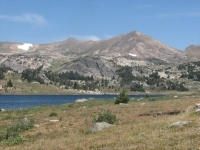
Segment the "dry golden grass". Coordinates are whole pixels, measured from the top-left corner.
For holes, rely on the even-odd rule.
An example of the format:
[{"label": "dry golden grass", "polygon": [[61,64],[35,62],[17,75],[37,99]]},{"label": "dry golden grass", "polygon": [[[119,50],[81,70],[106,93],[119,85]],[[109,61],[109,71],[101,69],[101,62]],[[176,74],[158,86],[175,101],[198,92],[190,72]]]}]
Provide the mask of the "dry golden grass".
[{"label": "dry golden grass", "polygon": [[[5,128],[6,125],[11,123],[13,119],[4,119],[8,114],[12,118],[14,118],[20,115],[29,118],[34,118],[36,122],[39,126],[22,133],[26,137],[27,141],[19,144],[20,145],[9,146],[4,143],[0,143],[0,149],[19,150],[83,150],[141,150],[167,150],[176,149],[181,150],[196,149],[200,149],[200,115],[195,113],[194,107],[196,102],[200,100],[200,96],[178,96],[178,98],[171,97],[167,99],[152,101],[145,100],[141,101],[133,101],[129,102],[128,106],[124,105],[115,105],[113,100],[103,101],[90,100],[87,102],[76,104],[78,103],[51,107],[46,106],[21,110],[2,112],[0,113],[1,129]],[[91,133],[90,130],[92,126],[93,118],[98,113],[100,108],[111,110],[117,116],[118,122],[116,126],[104,129],[95,133]],[[189,124],[185,126],[169,127],[169,124],[178,121],[190,121]],[[162,116],[153,117],[153,113],[160,111],[164,113]],[[177,111],[178,109],[182,113],[175,115],[168,115],[169,112]],[[56,123],[49,123],[53,119],[59,119],[60,121]],[[51,112],[57,113],[57,116],[48,117]]]}]

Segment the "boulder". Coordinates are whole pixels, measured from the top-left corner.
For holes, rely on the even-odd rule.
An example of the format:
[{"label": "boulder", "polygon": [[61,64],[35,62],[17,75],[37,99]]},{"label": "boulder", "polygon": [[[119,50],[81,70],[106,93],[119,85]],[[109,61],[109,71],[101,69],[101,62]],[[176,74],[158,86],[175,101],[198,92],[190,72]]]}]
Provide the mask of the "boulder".
[{"label": "boulder", "polygon": [[114,126],[116,126],[105,122],[97,122],[99,123],[94,123],[92,128],[91,131],[93,132],[103,130],[101,129],[106,128]]},{"label": "boulder", "polygon": [[84,98],[83,98],[82,99],[78,99],[74,102],[84,102],[88,100]]},{"label": "boulder", "polygon": [[0,109],[0,111],[5,112],[7,110],[3,109]]}]

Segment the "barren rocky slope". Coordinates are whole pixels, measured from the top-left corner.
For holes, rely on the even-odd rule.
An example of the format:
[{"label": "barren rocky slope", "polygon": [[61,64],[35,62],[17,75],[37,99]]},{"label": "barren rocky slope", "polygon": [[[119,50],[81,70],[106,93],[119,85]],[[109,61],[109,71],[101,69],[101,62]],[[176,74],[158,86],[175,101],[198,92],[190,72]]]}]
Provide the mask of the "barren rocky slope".
[{"label": "barren rocky slope", "polygon": [[185,50],[186,53],[191,56],[195,57],[200,58],[200,45],[192,45],[188,46]]}]

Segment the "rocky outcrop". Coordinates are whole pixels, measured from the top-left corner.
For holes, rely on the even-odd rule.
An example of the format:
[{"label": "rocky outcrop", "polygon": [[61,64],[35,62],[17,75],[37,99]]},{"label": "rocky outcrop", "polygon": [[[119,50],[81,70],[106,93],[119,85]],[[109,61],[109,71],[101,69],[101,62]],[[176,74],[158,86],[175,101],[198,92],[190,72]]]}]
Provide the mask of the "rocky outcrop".
[{"label": "rocky outcrop", "polygon": [[64,65],[63,69],[62,67],[62,72],[68,71],[72,71],[77,72],[86,76],[94,76],[100,78],[104,77],[107,78],[113,78],[111,77],[116,76],[115,69],[115,68],[112,63],[107,61],[100,58],[88,57],[84,57],[74,62],[69,63],[71,64]]},{"label": "rocky outcrop", "polygon": [[53,60],[51,58],[45,57],[30,56],[22,55],[13,55],[7,56],[1,55],[0,58],[0,65],[7,66],[11,68],[16,71],[18,71],[18,73],[20,73],[24,70],[28,68],[32,69],[36,69],[42,66],[43,66],[43,69],[46,69],[51,66],[51,64]]}]

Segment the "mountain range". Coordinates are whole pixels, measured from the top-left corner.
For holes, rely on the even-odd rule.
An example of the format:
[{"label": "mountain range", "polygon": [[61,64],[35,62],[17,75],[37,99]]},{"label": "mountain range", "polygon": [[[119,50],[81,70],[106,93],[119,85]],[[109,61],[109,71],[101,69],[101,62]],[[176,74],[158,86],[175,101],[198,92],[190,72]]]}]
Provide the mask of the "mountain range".
[{"label": "mountain range", "polygon": [[181,51],[171,47],[153,38],[143,34],[137,31],[133,31],[127,34],[123,34],[106,40],[94,41],[89,41],[77,40],[73,38],[70,38],[64,41],[46,44],[29,44],[13,42],[0,42],[0,65],[7,66],[20,73],[25,69],[30,68],[35,69],[43,65],[43,70],[51,70],[57,72],[75,71],[83,75],[92,75],[98,78],[106,77],[107,78],[111,78],[117,74],[115,72],[118,66],[132,66],[137,65],[144,66],[152,64],[159,61],[169,64],[174,64],[197,60],[200,56],[199,49],[200,51],[200,46],[191,46],[187,47],[185,51]]}]

